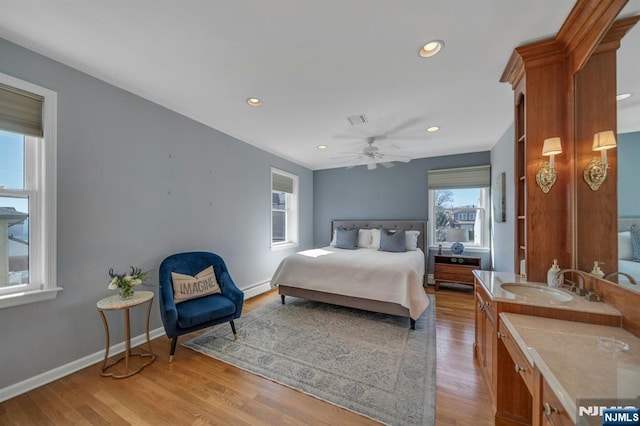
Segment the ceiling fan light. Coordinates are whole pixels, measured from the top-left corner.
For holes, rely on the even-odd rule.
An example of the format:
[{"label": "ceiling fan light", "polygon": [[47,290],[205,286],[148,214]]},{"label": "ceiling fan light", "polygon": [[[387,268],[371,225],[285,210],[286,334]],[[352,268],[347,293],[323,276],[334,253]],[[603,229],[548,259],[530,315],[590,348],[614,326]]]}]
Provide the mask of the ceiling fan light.
[{"label": "ceiling fan light", "polygon": [[424,58],[433,56],[440,52],[444,46],[444,42],[440,40],[432,40],[421,47],[419,51],[419,55]]}]

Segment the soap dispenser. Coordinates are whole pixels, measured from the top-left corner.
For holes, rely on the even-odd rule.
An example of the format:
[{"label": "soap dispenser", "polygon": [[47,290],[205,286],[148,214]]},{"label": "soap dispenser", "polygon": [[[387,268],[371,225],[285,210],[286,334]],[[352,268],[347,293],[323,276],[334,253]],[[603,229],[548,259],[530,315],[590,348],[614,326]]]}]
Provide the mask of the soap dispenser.
[{"label": "soap dispenser", "polygon": [[563,277],[561,276],[558,277],[557,274],[561,269],[558,264],[555,258],[551,267],[548,271],[547,276],[547,282],[549,286],[557,288],[562,286],[563,282]]},{"label": "soap dispenser", "polygon": [[599,278],[603,278],[604,277],[604,273],[601,269],[599,265],[599,261],[594,261],[594,265],[593,268],[590,273],[595,276]]}]

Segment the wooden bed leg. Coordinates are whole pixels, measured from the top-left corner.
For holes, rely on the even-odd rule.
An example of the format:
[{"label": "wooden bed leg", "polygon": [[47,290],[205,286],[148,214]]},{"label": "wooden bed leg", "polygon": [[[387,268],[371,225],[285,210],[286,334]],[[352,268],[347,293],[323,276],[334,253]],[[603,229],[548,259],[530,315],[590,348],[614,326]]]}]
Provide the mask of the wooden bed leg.
[{"label": "wooden bed leg", "polygon": [[284,306],[285,303],[285,295],[281,295],[281,301]]},{"label": "wooden bed leg", "polygon": [[410,326],[411,330],[415,330],[415,326],[416,322],[414,319],[410,318]]}]

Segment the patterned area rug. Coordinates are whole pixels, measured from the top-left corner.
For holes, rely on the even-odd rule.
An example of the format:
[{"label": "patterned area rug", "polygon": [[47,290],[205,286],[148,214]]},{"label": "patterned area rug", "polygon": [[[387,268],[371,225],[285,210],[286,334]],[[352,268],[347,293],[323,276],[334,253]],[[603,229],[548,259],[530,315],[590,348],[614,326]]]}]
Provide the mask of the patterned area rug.
[{"label": "patterned area rug", "polygon": [[285,306],[278,300],[246,315],[235,321],[239,339],[235,341],[227,324],[182,344],[187,347],[251,372],[386,424],[401,425],[433,425],[435,416],[435,374],[436,352],[435,321],[435,298],[429,294],[430,305],[416,323],[416,330],[409,330],[409,319],[287,297]]}]

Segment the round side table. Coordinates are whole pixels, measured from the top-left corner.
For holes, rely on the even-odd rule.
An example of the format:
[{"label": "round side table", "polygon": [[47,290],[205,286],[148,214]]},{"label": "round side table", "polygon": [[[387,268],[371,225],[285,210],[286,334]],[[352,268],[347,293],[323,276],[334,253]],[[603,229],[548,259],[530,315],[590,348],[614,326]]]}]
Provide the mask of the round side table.
[{"label": "round side table", "polygon": [[[139,372],[145,367],[151,364],[156,358],[152,351],[149,333],[149,322],[152,303],[154,295],[151,291],[135,291],[134,295],[130,298],[126,299],[122,299],[117,295],[106,297],[97,302],[97,310],[102,320],[105,332],[106,342],[105,355],[101,371],[101,376],[117,378],[126,378]],[[109,327],[103,311],[115,311],[118,310],[123,310],[125,315],[125,355],[108,364],[107,363],[109,354],[110,340]],[[148,303],[146,322],[146,335],[148,352],[131,352],[130,331],[130,320],[129,309],[143,304]],[[148,359],[141,364],[136,370],[129,370],[129,358],[133,356]],[[121,362],[124,359],[124,373],[120,374],[107,372],[108,369]]]}]

